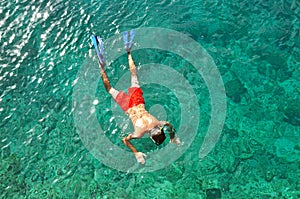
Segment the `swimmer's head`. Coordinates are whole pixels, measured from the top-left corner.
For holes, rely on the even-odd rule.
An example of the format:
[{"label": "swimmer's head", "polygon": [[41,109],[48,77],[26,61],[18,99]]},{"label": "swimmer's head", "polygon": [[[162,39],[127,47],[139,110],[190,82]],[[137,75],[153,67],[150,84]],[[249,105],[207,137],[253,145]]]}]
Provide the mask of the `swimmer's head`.
[{"label": "swimmer's head", "polygon": [[159,146],[160,145],[163,143],[166,138],[165,132],[166,133],[174,132],[175,131],[169,123],[164,123],[166,124],[160,124],[155,127],[152,129],[151,129],[149,133],[150,133],[150,137],[155,144]]}]

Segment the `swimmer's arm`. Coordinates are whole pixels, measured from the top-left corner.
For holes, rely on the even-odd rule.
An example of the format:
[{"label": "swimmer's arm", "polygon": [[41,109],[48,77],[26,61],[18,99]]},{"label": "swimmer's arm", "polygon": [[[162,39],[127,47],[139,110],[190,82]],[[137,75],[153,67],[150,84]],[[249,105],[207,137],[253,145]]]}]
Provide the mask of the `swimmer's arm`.
[{"label": "swimmer's arm", "polygon": [[175,133],[170,133],[170,143],[177,143],[175,144],[180,145],[180,143],[181,143],[179,138],[175,136]]},{"label": "swimmer's arm", "polygon": [[133,134],[129,134],[128,136],[122,139],[123,143],[134,153],[137,153],[138,151],[136,149],[130,142],[131,139],[135,139],[135,137],[133,137]]},{"label": "swimmer's arm", "polygon": [[174,144],[180,145],[181,144],[180,140],[176,135],[175,137],[175,133],[170,133],[170,143],[176,143]]},{"label": "swimmer's arm", "polygon": [[131,141],[129,140],[138,138],[140,137],[136,137],[134,134],[130,134],[126,137],[122,139],[124,140],[122,140],[125,145],[133,152],[136,158],[139,163],[144,164],[145,162],[144,156],[145,157],[147,156],[144,153],[140,152],[138,152],[134,146],[129,142]]}]

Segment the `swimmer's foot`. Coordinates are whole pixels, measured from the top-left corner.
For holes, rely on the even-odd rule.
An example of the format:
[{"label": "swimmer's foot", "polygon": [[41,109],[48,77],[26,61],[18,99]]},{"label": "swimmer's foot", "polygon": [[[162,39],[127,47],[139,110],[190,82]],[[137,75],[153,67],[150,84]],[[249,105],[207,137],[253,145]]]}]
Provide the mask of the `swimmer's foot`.
[{"label": "swimmer's foot", "polygon": [[101,37],[93,35],[91,35],[91,39],[96,51],[100,65],[103,66],[105,65],[104,54],[104,43]]},{"label": "swimmer's foot", "polygon": [[123,35],[124,47],[127,52],[130,52],[133,42],[134,37],[136,33],[135,30],[129,30],[131,31],[127,31],[123,33]]}]

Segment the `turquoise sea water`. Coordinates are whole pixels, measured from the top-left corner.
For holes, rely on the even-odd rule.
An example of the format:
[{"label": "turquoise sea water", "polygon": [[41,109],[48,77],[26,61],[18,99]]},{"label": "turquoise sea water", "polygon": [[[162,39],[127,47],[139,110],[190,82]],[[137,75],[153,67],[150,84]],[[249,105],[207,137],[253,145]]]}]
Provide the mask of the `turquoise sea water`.
[{"label": "turquoise sea water", "polygon": [[[0,144],[1,148],[0,179],[0,198],[210,198],[300,198],[300,193],[300,93],[300,2],[295,0],[279,1],[217,1],[167,0],[159,2],[147,1],[142,2],[114,0],[110,1],[7,1],[0,2],[0,88]],[[72,97],[78,71],[87,60],[92,67],[98,64],[90,57],[95,57],[89,37],[92,32],[107,39],[131,28],[157,27],[171,29],[184,33],[203,46],[215,61],[224,82],[227,98],[227,111],[225,124],[220,139],[209,155],[200,160],[197,155],[210,119],[209,93],[204,82],[195,69],[181,58],[171,53],[154,50],[140,50],[134,53],[138,65],[146,64],[150,62],[167,64],[183,74],[197,94],[201,116],[197,135],[188,150],[177,160],[161,170],[145,173],[127,173],[110,168],[99,161],[87,150],[75,128]],[[119,121],[110,110],[111,97],[106,94],[100,79],[95,94],[102,103],[96,107],[98,120],[105,130],[105,135],[116,145],[126,150],[121,141],[121,137],[125,136],[132,127],[126,127],[124,132],[116,123],[121,122],[127,124],[128,120]],[[180,111],[175,109],[180,104],[172,92],[166,97],[153,97],[153,93],[166,93],[169,89],[154,83],[143,87],[147,108],[159,104],[157,116],[163,118],[167,116],[178,128]],[[107,69],[113,85],[127,70],[127,60],[124,54]],[[143,139],[142,144],[136,143],[140,148],[145,147],[144,152],[158,150],[152,143]]]}]

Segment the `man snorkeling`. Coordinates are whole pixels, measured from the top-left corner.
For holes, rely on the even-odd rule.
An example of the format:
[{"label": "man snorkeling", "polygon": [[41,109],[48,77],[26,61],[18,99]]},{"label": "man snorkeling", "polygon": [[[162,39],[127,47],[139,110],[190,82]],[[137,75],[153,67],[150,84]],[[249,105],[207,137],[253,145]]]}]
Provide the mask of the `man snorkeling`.
[{"label": "man snorkeling", "polygon": [[175,136],[175,130],[171,124],[165,121],[160,121],[146,111],[145,106],[145,102],[143,97],[143,93],[140,87],[137,74],[137,70],[132,57],[131,52],[131,48],[133,43],[133,39],[135,35],[135,30],[124,32],[123,37],[125,50],[127,51],[128,57],[128,61],[131,74],[131,86],[128,90],[128,95],[123,91],[119,91],[112,87],[109,80],[104,67],[105,66],[104,55],[104,45],[102,39],[98,36],[90,35],[97,54],[99,63],[101,76],[106,90],[113,98],[123,111],[128,115],[132,122],[134,128],[134,132],[130,134],[126,137],[122,139],[123,143],[134,153],[136,159],[139,163],[144,164],[146,155],[142,152],[138,152],[137,150],[130,142],[131,139],[138,139],[143,137],[147,132],[149,136],[156,145],[160,145],[165,141],[166,137],[165,133],[169,133],[171,143],[181,144],[179,138]]}]

